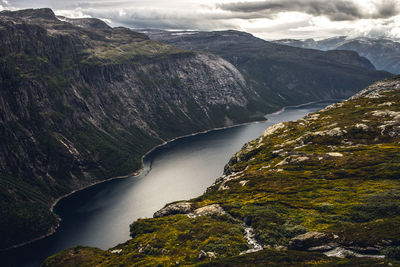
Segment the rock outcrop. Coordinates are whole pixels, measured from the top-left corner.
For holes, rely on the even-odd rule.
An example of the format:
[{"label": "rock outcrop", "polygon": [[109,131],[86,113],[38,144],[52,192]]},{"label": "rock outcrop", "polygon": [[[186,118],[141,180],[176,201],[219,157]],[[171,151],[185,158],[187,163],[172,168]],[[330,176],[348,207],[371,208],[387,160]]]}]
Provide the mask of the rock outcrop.
[{"label": "rock outcrop", "polygon": [[289,250],[290,249],[305,250],[330,250],[336,246],[332,243],[340,237],[338,236],[333,234],[329,234],[321,232],[307,232],[307,233],[299,235],[291,239],[288,245]]},{"label": "rock outcrop", "polygon": [[154,213],[153,217],[155,218],[162,217],[170,215],[179,214],[186,214],[192,211],[191,203],[189,202],[178,202],[176,203],[170,204],[158,211]]}]

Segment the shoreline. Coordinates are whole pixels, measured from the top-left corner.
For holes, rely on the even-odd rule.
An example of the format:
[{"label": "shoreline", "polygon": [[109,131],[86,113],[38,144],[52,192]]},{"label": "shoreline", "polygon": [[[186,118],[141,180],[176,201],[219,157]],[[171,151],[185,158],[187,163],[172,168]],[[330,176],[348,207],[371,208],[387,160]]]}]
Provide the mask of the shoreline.
[{"label": "shoreline", "polygon": [[73,194],[86,189],[92,186],[110,181],[119,179],[134,178],[142,174],[144,170],[144,158],[158,148],[173,142],[177,140],[198,135],[205,134],[214,131],[222,130],[241,126],[263,122],[268,120],[263,120],[261,121],[255,121],[242,123],[229,126],[221,127],[217,127],[212,129],[185,135],[176,137],[167,141],[163,141],[161,144],[157,145],[146,152],[141,158],[141,167],[135,171],[127,175],[117,176],[105,179],[106,180],[97,181],[81,188],[80,189],[76,189],[67,194],[64,195],[56,199],[50,208],[50,212],[54,212],[54,208],[58,203],[58,202],[67,197]]},{"label": "shoreline", "polygon": [[[134,178],[142,174],[144,167],[144,161],[145,157],[158,148],[180,139],[194,136],[208,133],[214,131],[223,130],[251,124],[254,124],[267,121],[267,119],[262,120],[253,121],[236,124],[230,126],[220,127],[216,127],[211,129],[180,136],[171,139],[167,141],[163,140],[161,144],[155,146],[145,153],[141,158],[141,167],[135,171],[129,174],[120,176],[113,177],[91,183],[81,188],[73,190],[71,192],[61,196],[56,199],[49,208],[52,213],[54,213],[54,207],[63,199],[73,194],[86,189],[95,185],[119,179]],[[0,252],[3,252],[21,247],[41,240],[54,234],[57,230],[62,220],[56,213],[58,220],[59,218],[58,224],[54,227],[47,233],[34,239],[5,248],[0,250]],[[266,116],[272,114],[272,113],[264,115]]]},{"label": "shoreline", "polygon": [[279,110],[275,112],[271,113],[265,115],[265,117],[269,115],[278,115],[285,111],[288,108],[296,108],[313,104],[327,102],[340,102],[346,100],[344,99],[326,99],[328,100],[313,101],[302,104],[297,105],[285,106],[283,107]]},{"label": "shoreline", "polygon": [[58,224],[45,234],[34,239],[8,247],[9,248],[0,249],[0,252],[3,252],[21,247],[39,241],[52,235],[56,232],[59,227],[62,220],[54,211],[54,207],[63,199],[73,194],[86,189],[95,185],[107,182],[118,179],[134,178],[142,174],[144,170],[144,158],[158,148],[164,146],[177,140],[198,135],[205,134],[210,132],[233,128],[246,125],[259,123],[268,121],[267,116],[272,115],[277,115],[283,112],[288,108],[292,108],[305,106],[313,104],[331,101],[341,101],[337,99],[326,99],[328,100],[313,101],[302,104],[282,107],[282,108],[274,112],[265,114],[264,116],[264,120],[260,120],[241,123],[228,126],[220,127],[216,127],[211,129],[184,135],[176,137],[166,141],[165,140],[160,144],[155,146],[146,152],[141,158],[141,167],[130,174],[108,178],[108,179],[97,181],[89,184],[81,188],[72,191],[68,193],[57,198],[52,204],[49,209],[53,213],[57,216],[58,220]]}]

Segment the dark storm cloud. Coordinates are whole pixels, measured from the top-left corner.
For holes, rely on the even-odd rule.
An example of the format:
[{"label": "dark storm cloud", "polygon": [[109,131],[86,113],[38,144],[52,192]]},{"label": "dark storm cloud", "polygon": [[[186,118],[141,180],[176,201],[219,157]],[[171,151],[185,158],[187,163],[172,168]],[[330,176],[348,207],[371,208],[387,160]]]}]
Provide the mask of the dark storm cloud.
[{"label": "dark storm cloud", "polygon": [[392,17],[397,15],[400,13],[399,6],[395,4],[399,2],[389,1],[385,1],[380,5],[378,7],[378,11],[376,15],[379,17],[386,18]]},{"label": "dark storm cloud", "polygon": [[[249,31],[267,39],[298,38],[308,38],[312,37],[321,38],[330,37],[334,35],[357,35],[368,36],[370,31],[397,38],[400,38],[400,18],[399,14],[400,0],[201,0],[93,0],[0,0],[0,9],[15,9],[48,7],[53,9],[56,14],[68,17],[96,17],[104,20],[112,26],[125,26],[133,28],[152,28],[186,30],[212,30],[235,29]],[[298,12],[290,15],[284,12]]]},{"label": "dark storm cloud", "polygon": [[230,11],[237,13],[253,13],[256,19],[262,15],[268,17],[280,12],[294,11],[306,13],[315,16],[325,16],[334,21],[377,18],[388,18],[398,14],[398,6],[396,0],[389,0],[377,3],[374,4],[375,8],[374,12],[370,12],[363,7],[350,0],[333,0],[329,1],[321,0],[271,0],[267,1],[241,2],[220,4],[216,5],[223,10]]},{"label": "dark storm cloud", "polygon": [[56,14],[60,14],[68,17],[87,16],[105,19],[114,26],[121,25],[133,28],[149,28],[172,29],[197,29],[202,30],[232,28],[237,28],[236,24],[228,20],[238,18],[245,19],[253,17],[248,14],[228,14],[228,12],[212,12],[215,8],[214,2],[211,6],[204,7],[196,1],[170,0],[168,3],[163,0],[132,0],[128,1],[120,0],[71,0],[67,1],[55,0],[8,0],[11,6],[16,9],[25,8],[51,7]]}]

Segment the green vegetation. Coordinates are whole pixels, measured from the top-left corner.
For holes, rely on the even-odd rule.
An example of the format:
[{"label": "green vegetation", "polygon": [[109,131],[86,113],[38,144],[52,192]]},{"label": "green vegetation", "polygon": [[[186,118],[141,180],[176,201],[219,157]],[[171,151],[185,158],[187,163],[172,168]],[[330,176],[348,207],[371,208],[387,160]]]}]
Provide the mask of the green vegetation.
[{"label": "green vegetation", "polygon": [[296,251],[292,250],[286,251],[279,251],[271,249],[267,249],[259,252],[230,257],[219,258],[215,260],[205,259],[199,259],[192,261],[180,261],[172,262],[168,256],[146,257],[144,252],[138,255],[133,254],[127,255],[110,253],[110,251],[104,251],[95,248],[81,247],[76,247],[67,250],[47,259],[43,266],[174,266],[178,265],[207,267],[205,266],[333,266],[363,266],[367,267],[374,266],[384,266],[389,264],[393,265],[397,263],[392,260],[388,260],[365,258],[343,258],[327,257],[321,253]]},{"label": "green vegetation", "polygon": [[290,250],[288,251],[277,251],[272,249],[268,249],[254,253],[239,256],[223,258],[208,263],[204,263],[197,265],[202,267],[213,266],[287,266],[329,266],[363,266],[367,267],[388,265],[389,263],[393,265],[392,261],[388,260],[384,260],[360,258],[346,258],[342,259],[340,258],[328,257],[320,253],[316,253]]},{"label": "green vegetation", "polygon": [[36,185],[29,184],[22,180],[14,179],[13,177],[5,176],[1,176],[0,183],[0,236],[2,243],[9,246],[15,244],[15,240],[22,242],[28,238],[32,239],[36,238],[55,226],[58,222],[57,218],[51,213],[45,204],[49,201],[49,197],[39,191]]},{"label": "green vegetation", "polygon": [[[294,122],[286,122],[269,129],[259,138],[246,144],[239,152],[235,154],[225,168],[225,174],[201,196],[189,201],[192,210],[218,203],[227,214],[221,215],[205,215],[197,217],[190,215],[171,215],[159,218],[138,220],[131,225],[131,240],[107,251],[88,248],[75,248],[57,254],[46,261],[45,266],[70,266],[74,264],[83,265],[87,262],[101,266],[122,265],[173,265],[230,266],[234,265],[255,266],[259,265],[310,266],[379,266],[383,264],[398,265],[400,240],[400,130],[400,102],[399,77],[372,85],[375,91],[366,96],[360,96],[332,106]],[[387,259],[353,258],[350,252],[346,258],[327,257],[321,252],[309,252],[307,246],[296,248],[303,251],[296,251],[291,245],[294,239],[309,232],[318,232],[326,237],[315,246],[327,245],[359,251],[373,250],[372,254],[386,255]],[[247,248],[244,238],[244,223],[252,227],[257,241],[264,247],[263,251],[241,255]],[[202,257],[202,251],[208,255]]]},{"label": "green vegetation", "polygon": [[[129,265],[133,263],[138,266],[148,266],[167,265],[178,262],[189,264],[195,264],[205,260],[199,257],[200,251],[214,251],[217,255],[232,256],[248,248],[247,244],[243,236],[241,224],[227,216],[203,216],[195,218],[189,218],[185,215],[176,215],[150,220],[141,220],[137,221],[131,225],[131,236],[134,238],[108,251],[103,251],[90,248],[75,248],[69,251],[64,252],[48,259],[45,265],[68,266],[75,264],[81,265],[83,262],[88,266],[98,264],[106,266],[113,266],[123,264]],[[121,253],[112,253],[113,250],[118,250],[122,249]]]},{"label": "green vegetation", "polygon": [[156,58],[158,60],[163,59],[168,59],[168,57],[181,54],[193,54],[193,52],[181,49],[168,45],[149,40],[142,40],[144,41],[134,42],[127,44],[115,44],[111,45],[108,43],[84,50],[82,54],[86,55],[82,61],[85,64],[97,65],[120,64],[134,64],[147,59]]},{"label": "green vegetation", "polygon": [[[87,122],[80,130],[67,131],[62,135],[47,132],[41,132],[35,145],[26,147],[28,160],[32,162],[44,161],[48,172],[39,179],[32,179],[35,174],[33,172],[31,179],[18,178],[19,169],[28,173],[32,171],[24,169],[17,161],[14,175],[1,175],[0,180],[0,229],[1,243],[4,247],[35,238],[41,235],[48,233],[49,229],[54,229],[58,222],[56,215],[50,212],[49,207],[53,200],[61,195],[69,193],[73,188],[70,181],[77,177],[82,186],[108,178],[128,174],[141,167],[141,156],[152,147],[158,144],[159,140],[154,140],[139,129],[133,128],[128,131],[117,130],[105,124],[102,129],[97,128]],[[76,144],[76,151],[81,151],[79,158],[86,159],[87,168],[83,170],[80,166],[82,163],[76,162],[64,144],[67,140]],[[24,130],[17,125],[13,127],[12,133],[6,131],[3,136],[8,139],[9,149],[18,149],[15,138]],[[57,177],[57,183],[53,183],[53,177]],[[35,126],[40,127],[40,123]],[[18,141],[22,141],[20,136]]]}]

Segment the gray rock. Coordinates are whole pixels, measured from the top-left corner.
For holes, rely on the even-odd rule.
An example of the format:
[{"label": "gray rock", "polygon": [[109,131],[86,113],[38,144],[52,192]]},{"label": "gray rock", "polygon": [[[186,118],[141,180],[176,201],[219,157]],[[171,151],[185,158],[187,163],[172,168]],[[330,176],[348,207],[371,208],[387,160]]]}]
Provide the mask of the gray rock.
[{"label": "gray rock", "polygon": [[214,204],[206,206],[194,210],[194,215],[200,216],[216,214],[221,215],[226,214],[226,213],[219,204]]},{"label": "gray rock", "polygon": [[341,127],[337,127],[335,128],[323,131],[319,131],[312,133],[312,135],[319,136],[324,136],[339,137],[344,135],[347,131],[340,128]]},{"label": "gray rock", "polygon": [[326,256],[331,257],[337,257],[341,258],[352,257],[364,258],[362,257],[377,258],[385,258],[385,256],[384,255],[380,255],[362,254],[358,253],[346,248],[341,247],[337,247],[333,249],[324,253]]},{"label": "gray rock", "polygon": [[191,203],[187,202],[176,202],[178,203],[173,203],[166,206],[160,210],[154,213],[153,217],[155,218],[162,217],[170,215],[179,214],[185,214],[190,213],[192,209],[191,207]]},{"label": "gray rock", "polygon": [[206,252],[202,250],[201,250],[198,256],[199,259],[210,258],[216,258],[216,253],[214,252]]},{"label": "gray rock", "polygon": [[299,235],[293,238],[292,239],[289,243],[288,248],[290,249],[303,250],[307,250],[311,248],[319,247],[328,245],[328,244],[332,243],[332,241],[338,238],[338,237],[332,234],[325,233],[321,232],[307,232],[307,233]]},{"label": "gray rock", "polygon": [[324,252],[332,250],[339,246],[337,243],[330,243],[328,244],[319,246],[308,248],[308,251],[317,251]]}]

